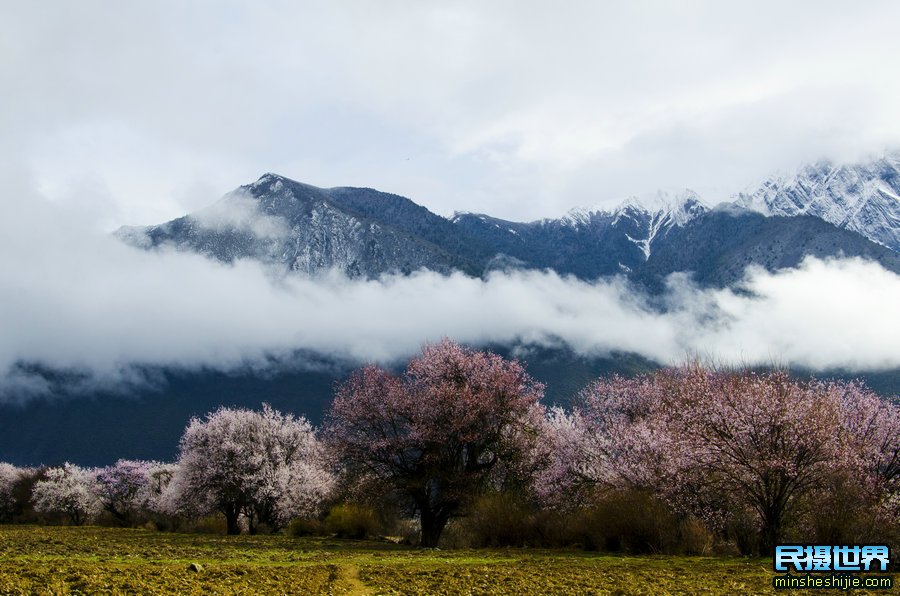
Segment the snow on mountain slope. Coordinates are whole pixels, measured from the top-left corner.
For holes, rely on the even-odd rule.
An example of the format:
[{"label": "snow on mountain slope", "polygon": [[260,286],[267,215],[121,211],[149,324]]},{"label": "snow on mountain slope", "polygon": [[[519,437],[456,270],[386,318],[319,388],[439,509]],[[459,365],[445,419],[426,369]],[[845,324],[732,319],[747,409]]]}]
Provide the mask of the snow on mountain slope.
[{"label": "snow on mountain slope", "polygon": [[365,189],[322,189],[272,174],[266,174],[255,182],[235,190],[210,207],[163,224],[143,228],[129,227],[118,231],[119,238],[145,248],[166,245],[197,252],[225,262],[249,258],[280,268],[310,274],[332,269],[337,269],[352,277],[376,277],[382,273],[394,271],[407,273],[422,268],[448,273],[456,269],[467,270],[467,263],[432,243],[390,222],[352,208],[353,195],[374,195],[386,203],[406,202],[418,209],[409,199]]},{"label": "snow on mountain slope", "polygon": [[698,195],[689,189],[676,193],[662,191],[643,197],[629,197],[613,210],[576,208],[568,212],[561,220],[565,224],[576,228],[585,226],[599,218],[611,218],[610,227],[621,229],[628,239],[640,249],[646,261],[650,257],[654,241],[675,226],[683,226],[709,210]]},{"label": "snow on mountain slope", "polygon": [[789,175],[779,174],[768,178],[756,189],[737,195],[735,204],[768,215],[794,216],[799,215],[813,215],[839,227],[854,231],[895,251],[900,251],[900,153],[894,153],[870,162],[845,165],[837,165],[825,160],[802,167],[798,172]]},{"label": "snow on mountain slope", "polygon": [[[481,214],[458,213],[449,220],[404,197],[367,188],[318,188],[270,173],[230,193],[210,207],[160,225],[119,229],[118,237],[144,249],[167,246],[204,255],[227,263],[246,258],[266,264],[276,271],[309,274],[338,270],[351,277],[373,278],[392,273],[408,273],[422,269],[445,273],[456,271],[479,277],[497,269],[545,269],[588,280],[622,273],[651,287],[675,271],[691,271],[704,283],[725,284],[735,281],[749,264],[772,268],[796,266],[806,256],[858,256],[876,260],[892,271],[900,271],[900,254],[890,246],[896,246],[898,177],[895,161],[854,168],[837,168],[823,163],[806,169],[794,177],[773,179],[762,191],[710,210],[692,190],[630,198],[614,209],[575,209],[563,218],[524,223],[508,221]],[[852,230],[856,227],[880,234],[876,244]],[[767,214],[782,214],[794,217],[766,217],[740,205],[745,204]]]}]

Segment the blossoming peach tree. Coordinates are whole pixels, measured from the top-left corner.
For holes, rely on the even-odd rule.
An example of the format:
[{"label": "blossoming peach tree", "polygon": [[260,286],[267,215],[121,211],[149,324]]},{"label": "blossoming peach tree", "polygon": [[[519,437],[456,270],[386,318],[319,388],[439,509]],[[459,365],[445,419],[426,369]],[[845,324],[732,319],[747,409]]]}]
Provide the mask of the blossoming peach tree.
[{"label": "blossoming peach tree", "polygon": [[418,514],[421,524],[421,545],[435,547],[449,519],[463,511],[468,502],[490,482],[493,473],[503,466],[513,466],[524,457],[538,436],[544,409],[539,404],[544,387],[531,378],[520,363],[488,352],[471,350],[449,340],[425,346],[419,356],[411,360],[402,375],[398,376],[376,366],[368,366],[358,371],[339,388],[327,418],[324,434],[351,476],[376,478],[384,491]]},{"label": "blossoming peach tree", "polygon": [[721,529],[729,514],[742,508],[752,512],[760,529],[761,550],[768,553],[783,536],[785,521],[802,497],[811,493],[831,475],[839,473],[855,476],[886,515],[896,515],[900,490],[900,408],[855,383],[796,380],[784,372],[714,371],[691,365],[629,379],[614,377],[597,381],[580,393],[570,413],[553,408],[545,423],[546,442],[542,446],[549,463],[535,479],[535,490],[550,506],[569,506],[589,500],[594,489],[627,488],[652,491],[680,512],[701,518],[709,527]]}]

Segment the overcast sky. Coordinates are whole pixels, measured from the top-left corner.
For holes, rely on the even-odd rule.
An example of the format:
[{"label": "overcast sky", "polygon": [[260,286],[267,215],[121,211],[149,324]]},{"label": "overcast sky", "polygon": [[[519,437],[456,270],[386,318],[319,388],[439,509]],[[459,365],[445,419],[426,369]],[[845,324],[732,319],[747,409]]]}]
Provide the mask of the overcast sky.
[{"label": "overcast sky", "polygon": [[407,358],[426,342],[446,336],[465,342],[563,343],[586,355],[625,350],[670,363],[699,352],[733,363],[787,362],[818,368],[883,369],[900,367],[900,324],[900,277],[868,262],[811,260],[795,271],[747,271],[745,291],[700,289],[678,277],[671,279],[666,312],[651,308],[646,297],[619,278],[586,283],[547,272],[498,274],[482,279],[428,273],[354,281],[340,277],[272,279],[258,263],[224,265],[190,254],[129,248],[107,233],[121,224],[157,223],[201,208],[268,171],[320,186],[357,185],[403,194],[443,215],[466,209],[521,220],[562,214],[573,206],[610,206],[627,195],[690,187],[713,203],[767,175],[820,157],[849,162],[900,146],[899,2],[427,2],[185,2],[0,1],[0,389],[25,386],[41,394],[41,379],[23,374],[21,363],[84,371],[92,380],[128,381],[134,364],[229,369],[306,349],[362,361]]},{"label": "overcast sky", "polygon": [[159,222],[196,209],[269,170],[320,186],[368,186],[403,194],[441,214],[467,209],[519,220],[558,215],[574,206],[607,205],[626,195],[690,186],[712,203],[774,171],[822,157],[846,161],[900,146],[900,80],[898,76],[900,3],[892,1],[724,2],[485,2],[295,1],[16,2],[0,1],[0,153],[3,202],[14,201],[24,188],[75,207],[98,227]]}]

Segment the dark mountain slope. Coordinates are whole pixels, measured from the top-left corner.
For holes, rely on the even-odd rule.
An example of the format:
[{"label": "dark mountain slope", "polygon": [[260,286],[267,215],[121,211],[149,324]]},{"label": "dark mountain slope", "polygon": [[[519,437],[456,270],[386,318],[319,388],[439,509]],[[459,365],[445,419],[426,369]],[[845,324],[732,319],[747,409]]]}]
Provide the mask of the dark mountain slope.
[{"label": "dark mountain slope", "polygon": [[691,190],[677,195],[661,193],[645,202],[631,198],[614,211],[574,211],[564,218],[525,223],[513,222],[478,214],[458,214],[450,221],[405,198],[366,188],[318,188],[268,173],[252,184],[241,187],[209,208],[154,227],[120,229],[119,236],[147,248],[168,245],[228,262],[238,259],[255,259],[278,270],[314,274],[335,268],[352,277],[376,277],[389,273],[408,273],[422,268],[446,274],[456,270],[477,277],[492,269],[513,267],[550,270],[584,279],[623,274],[657,292],[668,274],[689,270],[702,285],[723,286],[740,279],[746,266],[756,264],[771,270],[796,266],[804,256],[830,257],[857,256],[876,260],[892,271],[900,271],[898,254],[855,233],[810,216],[768,217],[731,205],[710,211]]},{"label": "dark mountain slope", "polygon": [[637,279],[653,289],[659,289],[661,280],[668,274],[676,272],[692,272],[696,281],[702,285],[724,287],[741,279],[747,266],[759,265],[770,271],[795,267],[808,255],[822,258],[839,256],[860,257],[878,262],[888,270],[900,273],[900,254],[872,242],[854,232],[836,227],[818,218],[810,216],[782,217],[766,217],[754,212],[732,209],[719,209],[699,217],[688,225],[674,230],[658,243],[657,248],[637,275]]},{"label": "dark mountain slope", "polygon": [[[406,199],[364,189],[335,189],[333,199],[330,190],[320,189],[268,173],[251,185],[241,187],[209,208],[156,226],[122,229],[118,233],[123,239],[150,247],[169,245],[181,250],[194,251],[225,262],[243,258],[255,259],[273,267],[310,274],[336,268],[353,277],[372,277],[391,272],[409,273],[422,267],[443,273],[458,270],[474,275],[481,274],[480,264],[467,257],[472,252],[459,254],[408,230],[416,228],[416,221],[435,241],[441,237],[438,220],[445,223],[443,231],[449,233],[449,223]],[[354,199],[355,193],[384,204],[389,196],[391,209],[399,215],[390,215],[379,209],[361,208],[362,199]]]},{"label": "dark mountain slope", "polygon": [[[154,388],[142,388],[127,395],[99,391],[88,395],[66,395],[64,391],[50,399],[32,399],[22,405],[0,404],[0,460],[20,465],[57,464],[68,461],[86,465],[107,465],[119,458],[172,460],[175,456],[181,434],[192,416],[202,416],[221,406],[259,408],[264,401],[279,410],[306,416],[316,425],[320,424],[333,396],[334,385],[347,377],[352,367],[342,366],[324,366],[318,370],[292,370],[288,368],[263,374],[251,370],[229,373],[206,371],[185,372],[153,371],[162,384]],[[656,366],[642,357],[622,354],[592,358],[582,357],[566,349],[532,348],[521,356],[531,374],[547,385],[546,402],[567,404],[575,393],[597,376],[611,373],[630,374],[650,370]],[[514,352],[508,348],[493,346],[493,350],[507,357]]]}]

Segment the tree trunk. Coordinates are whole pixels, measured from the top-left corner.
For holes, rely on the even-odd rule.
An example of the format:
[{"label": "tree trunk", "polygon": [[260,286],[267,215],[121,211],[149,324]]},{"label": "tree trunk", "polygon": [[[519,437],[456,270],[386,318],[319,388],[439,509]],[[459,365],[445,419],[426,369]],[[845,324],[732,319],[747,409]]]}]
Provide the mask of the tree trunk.
[{"label": "tree trunk", "polygon": [[111,513],[120,526],[125,527],[130,527],[131,523],[128,514],[119,511],[114,507],[106,507],[106,510]]},{"label": "tree trunk", "polygon": [[74,526],[80,526],[84,524],[85,520],[82,515],[80,511],[76,510],[72,510],[69,515],[72,522]]},{"label": "tree trunk", "polygon": [[420,516],[421,524],[421,547],[432,548],[437,547],[440,537],[450,517],[443,513],[437,513],[428,508],[422,508]]},{"label": "tree trunk", "polygon": [[766,515],[763,520],[761,552],[760,554],[764,556],[769,556],[773,555],[781,533],[781,524],[783,512],[774,507],[768,510]]},{"label": "tree trunk", "polygon": [[238,507],[232,506],[223,508],[223,512],[226,518],[227,530],[227,535],[236,535],[240,534],[240,527],[238,523],[239,511]]}]

